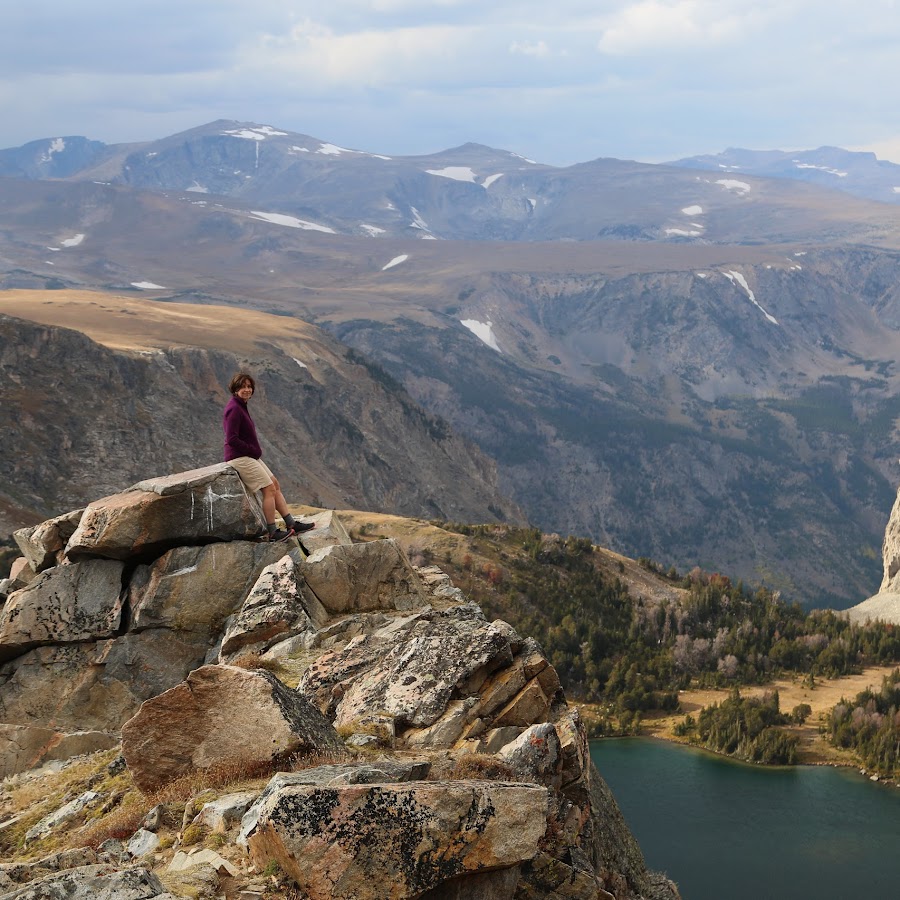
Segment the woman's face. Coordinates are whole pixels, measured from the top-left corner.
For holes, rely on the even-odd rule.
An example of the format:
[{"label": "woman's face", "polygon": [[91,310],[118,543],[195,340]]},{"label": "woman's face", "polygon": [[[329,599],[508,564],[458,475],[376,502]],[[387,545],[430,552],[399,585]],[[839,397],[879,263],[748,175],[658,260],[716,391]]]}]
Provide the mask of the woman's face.
[{"label": "woman's face", "polygon": [[244,381],[238,389],[236,393],[238,397],[246,402],[253,396],[253,388],[249,381]]}]

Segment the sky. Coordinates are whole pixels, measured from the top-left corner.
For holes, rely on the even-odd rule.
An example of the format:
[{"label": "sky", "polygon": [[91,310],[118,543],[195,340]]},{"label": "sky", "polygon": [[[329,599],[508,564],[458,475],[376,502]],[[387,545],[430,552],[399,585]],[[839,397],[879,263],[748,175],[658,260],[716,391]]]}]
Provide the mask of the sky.
[{"label": "sky", "polygon": [[7,0],[0,15],[0,149],[48,137],[81,135],[110,144],[154,140],[222,118],[269,125],[347,147],[387,155],[431,153],[473,141],[561,167],[602,157],[658,162],[731,148],[799,150],[828,145],[873,152],[900,163],[900,107],[895,96],[900,74],[900,0],[553,0],[149,0]]}]

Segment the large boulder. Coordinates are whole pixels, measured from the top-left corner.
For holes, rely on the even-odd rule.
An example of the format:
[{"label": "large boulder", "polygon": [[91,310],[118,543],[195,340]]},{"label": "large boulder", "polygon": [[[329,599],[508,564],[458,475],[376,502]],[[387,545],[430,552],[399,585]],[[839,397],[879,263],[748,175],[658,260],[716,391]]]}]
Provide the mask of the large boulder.
[{"label": "large boulder", "polygon": [[83,513],[83,508],[51,519],[34,526],[16,531],[13,536],[32,570],[37,573],[56,565],[62,561],[65,546],[75,531]]},{"label": "large boulder", "polygon": [[91,560],[78,564],[54,567],[40,574],[25,588],[10,595],[0,612],[0,662],[21,655],[33,647],[50,644],[80,643],[115,636],[120,626],[122,607],[122,583],[123,563],[111,560]]},{"label": "large boulder", "polygon": [[379,610],[409,610],[426,605],[429,593],[396,540],[388,539],[365,543],[330,545],[313,552],[300,568],[310,589],[329,613],[334,615]]},{"label": "large boulder", "polygon": [[381,784],[327,788],[298,785],[283,787],[264,803],[255,830],[247,837],[251,856],[259,868],[275,860],[312,900],[373,900],[415,898],[451,879],[518,866],[536,857],[547,827],[548,795],[546,789],[533,785],[468,780],[403,784]]},{"label": "large boulder", "polygon": [[143,703],[139,712],[122,727],[123,753],[137,785],[142,791],[150,792],[191,771],[206,769],[222,764],[245,764],[249,766],[275,761],[300,753],[317,751],[341,755],[344,751],[342,742],[332,726],[305,698],[287,688],[270,673],[260,670],[251,671],[230,666],[203,666],[190,674],[185,682]]},{"label": "large boulder", "polygon": [[71,559],[95,556],[122,560],[155,556],[174,546],[251,538],[257,534],[264,521],[257,496],[247,492],[235,470],[225,463],[140,482],[123,492],[92,502],[84,511],[78,527],[66,546],[65,555]]},{"label": "large boulder", "polygon": [[184,632],[195,632],[210,637],[210,643],[214,643],[214,635],[221,633],[227,619],[239,609],[263,570],[290,551],[285,543],[259,543],[243,541],[199,546],[184,546],[168,551],[151,564],[137,566],[129,585],[130,627],[132,631],[163,627]]},{"label": "large boulder", "polygon": [[263,653],[276,643],[307,632],[313,632],[327,623],[328,614],[306,585],[299,562],[299,551],[294,551],[264,568],[238,612],[230,622],[222,642],[219,657],[220,662],[227,663],[246,653]]}]

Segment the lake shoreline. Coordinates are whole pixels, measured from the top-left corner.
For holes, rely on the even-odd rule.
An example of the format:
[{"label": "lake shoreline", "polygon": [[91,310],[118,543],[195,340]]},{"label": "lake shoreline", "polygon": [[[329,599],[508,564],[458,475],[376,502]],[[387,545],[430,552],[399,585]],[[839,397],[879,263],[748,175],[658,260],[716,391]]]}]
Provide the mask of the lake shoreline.
[{"label": "lake shoreline", "polygon": [[[895,671],[896,666],[869,667],[861,673],[836,679],[819,679],[811,685],[798,679],[777,679],[765,685],[739,686],[742,697],[762,697],[766,692],[778,691],[781,711],[788,712],[801,703],[807,703],[812,711],[803,725],[784,726],[785,730],[799,737],[797,765],[854,769],[874,782],[900,788],[897,780],[871,775],[852,752],[832,746],[820,731],[833,707],[844,699],[851,699],[867,688],[879,689],[883,677]],[[645,714],[640,726],[640,736],[682,745],[707,752],[724,759],[747,762],[706,748],[676,734],[673,729],[690,714],[696,719],[701,709],[727,699],[732,689],[697,688],[679,692],[679,712],[655,711]]]}]

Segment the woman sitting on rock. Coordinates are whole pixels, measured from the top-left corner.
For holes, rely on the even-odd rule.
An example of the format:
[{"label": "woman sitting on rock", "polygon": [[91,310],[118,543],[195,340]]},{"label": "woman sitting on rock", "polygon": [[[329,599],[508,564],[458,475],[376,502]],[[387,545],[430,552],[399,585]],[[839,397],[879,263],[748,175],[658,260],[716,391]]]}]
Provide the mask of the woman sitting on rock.
[{"label": "woman sitting on rock", "polygon": [[[314,528],[314,523],[297,522],[289,511],[277,479],[261,459],[262,453],[255,426],[247,407],[248,402],[255,392],[255,380],[246,372],[238,372],[231,380],[229,386],[232,396],[225,408],[223,415],[224,441],[224,459],[236,470],[247,489],[252,492],[262,490],[262,504],[267,530],[263,537],[270,541],[281,541]],[[277,529],[275,522],[276,509],[283,518],[287,530]]]}]

